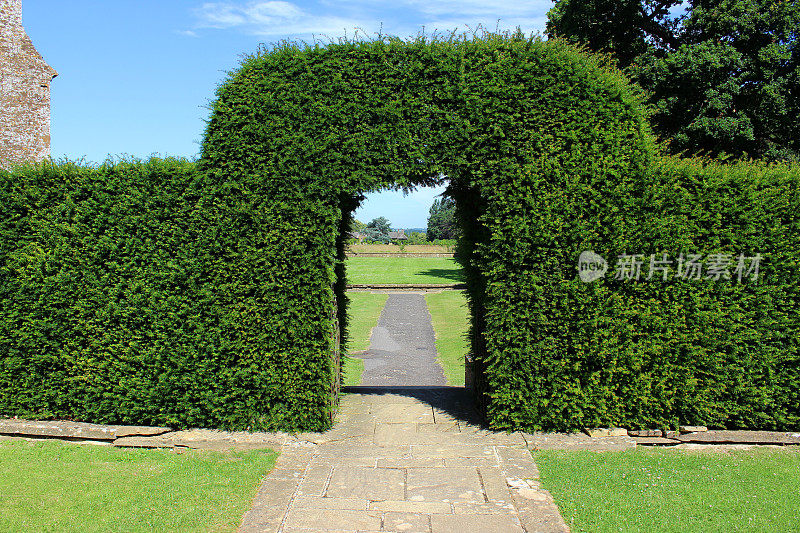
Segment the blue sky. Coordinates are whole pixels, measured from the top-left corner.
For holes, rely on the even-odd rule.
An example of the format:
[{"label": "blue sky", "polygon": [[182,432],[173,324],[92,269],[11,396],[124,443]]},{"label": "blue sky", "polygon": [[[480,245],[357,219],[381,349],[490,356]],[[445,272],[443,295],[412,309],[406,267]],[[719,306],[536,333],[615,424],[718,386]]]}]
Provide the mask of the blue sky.
[{"label": "blue sky", "polygon": [[[404,37],[427,31],[475,28],[480,25],[490,29],[513,29],[519,26],[527,33],[543,30],[551,0],[396,0],[389,2],[364,0],[320,1],[237,1],[209,2],[186,0],[23,0],[23,23],[40,53],[60,73],[51,86],[52,108],[52,157],[97,163],[111,156],[129,155],[143,158],[150,155],[196,157],[211,102],[215,89],[238,64],[242,55],[254,51],[260,43],[270,44],[285,39],[313,40],[315,36],[326,40],[356,33],[371,35],[379,31]],[[355,216],[365,222],[384,215],[397,227],[426,227],[429,206],[442,189],[421,189],[404,197],[401,192],[387,191],[370,195]]]}]

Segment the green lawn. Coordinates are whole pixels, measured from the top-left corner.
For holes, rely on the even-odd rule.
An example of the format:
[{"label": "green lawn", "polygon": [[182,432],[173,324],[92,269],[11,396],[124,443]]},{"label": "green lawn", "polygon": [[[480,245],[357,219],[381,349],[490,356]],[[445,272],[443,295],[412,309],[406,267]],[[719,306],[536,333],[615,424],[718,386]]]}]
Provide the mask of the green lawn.
[{"label": "green lawn", "polygon": [[543,486],[553,495],[565,519],[574,532],[703,532],[800,531],[800,451],[767,449],[739,450],[729,453],[717,451],[706,452],[638,448],[632,451],[611,453],[548,451],[535,452],[534,457],[539,467]]},{"label": "green lawn", "polygon": [[448,385],[464,386],[464,359],[469,349],[467,334],[469,323],[469,314],[465,294],[461,291],[442,291],[444,292],[427,294],[426,301],[432,317],[433,326],[436,336],[437,359],[444,370]]},{"label": "green lawn", "polygon": [[262,477],[273,467],[277,454],[271,450],[223,453],[191,451],[180,454],[167,450],[124,449],[102,446],[56,442],[0,441],[0,531],[119,532],[235,531],[251,503]]},{"label": "green lawn", "polygon": [[[367,292],[349,292],[347,296],[350,300],[348,334],[348,354],[366,350],[369,346],[371,330],[376,326],[381,312],[388,298],[388,294],[374,294]],[[356,385],[360,384],[364,366],[363,359],[348,357],[345,353],[343,363],[344,385]]]},{"label": "green lawn", "polygon": [[348,283],[355,284],[448,284],[463,282],[463,278],[460,266],[454,259],[448,258],[390,257],[354,257],[347,259],[346,266]]}]

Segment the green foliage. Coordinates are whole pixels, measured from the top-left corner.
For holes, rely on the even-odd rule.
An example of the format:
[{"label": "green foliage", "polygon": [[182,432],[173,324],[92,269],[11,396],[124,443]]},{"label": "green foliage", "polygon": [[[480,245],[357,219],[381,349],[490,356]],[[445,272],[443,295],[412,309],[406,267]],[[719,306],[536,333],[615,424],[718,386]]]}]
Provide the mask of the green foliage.
[{"label": "green foliage", "polygon": [[800,110],[800,2],[764,0],[689,1],[684,15],[675,17],[669,9],[682,2],[641,0],[605,1],[559,0],[549,14],[548,33],[586,44],[592,50],[611,53],[648,92],[654,111],[653,119],[656,132],[669,141],[669,149],[674,153],[728,154],[740,158],[756,157],[771,160],[800,160],[800,126],[796,118]]},{"label": "green foliage", "polygon": [[[691,424],[733,428],[790,429],[800,427],[800,369],[798,303],[800,283],[796,255],[800,242],[796,213],[800,205],[800,168],[747,163],[730,166],[694,160],[659,159],[648,172],[590,186],[584,182],[550,178],[528,194],[542,199],[529,234],[542,236],[535,249],[532,245],[523,264],[499,260],[487,269],[500,272],[503,281],[489,282],[487,293],[486,355],[488,380],[494,380],[490,420],[497,428],[564,429],[601,426],[662,427]],[[764,255],[759,280],[676,279],[673,273],[668,279],[614,280],[613,270],[620,254],[661,255],[666,252],[674,260],[689,253]],[[593,250],[611,262],[611,271],[601,280],[586,284],[577,277],[577,256],[584,250]],[[510,258],[519,244],[509,242],[496,251]],[[519,347],[516,355],[508,346]]]},{"label": "green foliage", "polygon": [[[99,422],[266,429],[323,429],[329,426],[340,369],[335,363],[337,331],[346,346],[345,246],[355,210],[367,191],[431,185],[447,175],[462,235],[458,250],[468,287],[477,390],[492,427],[565,429],[600,425],[656,426],[682,423],[773,428],[798,427],[797,323],[798,169],[749,165],[730,167],[657,159],[639,92],[614,68],[562,41],[489,34],[436,40],[351,42],[304,48],[287,43],[248,57],[218,90],[198,165],[177,161],[108,164],[96,169],[47,164],[0,175],[0,414],[68,417]],[[768,260],[763,283],[579,281],[574,264],[586,248],[612,258],[624,253],[762,253]],[[431,268],[427,275],[449,275]]]},{"label": "green foliage", "polygon": [[390,221],[384,217],[378,217],[366,224],[366,229],[372,229],[383,235],[388,235],[391,229]]},{"label": "green foliage", "polygon": [[427,235],[423,232],[412,232],[408,235],[408,239],[405,244],[412,245],[419,245],[428,244]]},{"label": "green foliage", "polygon": [[353,219],[350,226],[352,232],[362,232],[366,229],[367,225],[364,223],[356,219]]},{"label": "green foliage", "polygon": [[[331,322],[325,308],[332,300],[330,284],[327,292],[303,294],[302,287],[270,267],[266,257],[279,254],[289,262],[300,225],[266,215],[266,199],[245,193],[243,184],[210,178],[185,161],[155,161],[108,163],[94,169],[71,164],[30,166],[0,173],[0,406],[0,414],[42,418],[56,417],[97,422],[239,429],[322,428],[328,412],[331,363],[326,352]],[[303,324],[291,324],[289,309],[306,310]],[[304,357],[293,359],[285,356],[287,345],[303,352]],[[332,217],[330,235],[337,230]]]},{"label": "green foliage", "polygon": [[426,234],[430,240],[456,239],[458,236],[458,226],[455,217],[455,200],[446,196],[441,199],[435,199],[430,209]]}]

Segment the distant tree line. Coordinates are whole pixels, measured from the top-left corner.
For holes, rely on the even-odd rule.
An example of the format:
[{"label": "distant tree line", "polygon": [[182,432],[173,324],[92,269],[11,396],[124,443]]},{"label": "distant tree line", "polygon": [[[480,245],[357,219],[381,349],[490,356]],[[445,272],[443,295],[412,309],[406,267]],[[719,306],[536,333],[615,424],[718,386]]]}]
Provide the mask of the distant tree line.
[{"label": "distant tree line", "polygon": [[[455,200],[446,196],[439,199],[435,199],[430,209],[426,233],[420,232],[412,232],[406,235],[407,239],[404,244],[423,244],[435,241],[445,241],[457,239],[459,235],[459,231],[455,217]],[[392,242],[389,233],[393,231],[390,221],[385,217],[377,217],[366,224],[354,219],[351,225],[351,231],[362,235],[364,239],[370,242],[383,243]]]}]

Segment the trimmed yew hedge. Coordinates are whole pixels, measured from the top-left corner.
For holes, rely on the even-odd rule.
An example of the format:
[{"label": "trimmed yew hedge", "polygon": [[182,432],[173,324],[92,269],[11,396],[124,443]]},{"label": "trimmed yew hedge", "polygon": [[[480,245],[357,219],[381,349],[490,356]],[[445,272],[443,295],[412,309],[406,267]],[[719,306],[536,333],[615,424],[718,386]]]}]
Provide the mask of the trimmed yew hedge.
[{"label": "trimmed yew hedge", "polygon": [[[318,412],[330,411],[329,398],[319,391],[328,369],[323,361],[283,358],[280,351],[286,344],[306,351],[322,333],[318,322],[321,294],[305,294],[291,281],[271,276],[263,268],[265,257],[279,253],[274,236],[293,229],[263,219],[238,197],[235,183],[210,181],[187,161],[153,160],[146,162],[122,162],[89,169],[71,164],[22,167],[11,173],[0,174],[0,416],[64,418],[103,423],[142,424],[239,429],[323,428]],[[305,324],[292,324],[290,313],[305,308]]]},{"label": "trimmed yew hedge", "polygon": [[[493,224],[491,253],[481,255],[477,270],[487,273],[483,328],[476,337],[488,395],[488,417],[493,427],[559,430],[593,427],[664,428],[685,424],[717,427],[786,430],[800,427],[799,274],[797,253],[800,249],[800,168],[749,164],[725,165],[696,160],[657,159],[647,174],[621,176],[611,181],[585,180],[570,172],[532,180],[524,195],[538,200],[532,216],[512,226],[527,228],[517,241],[498,237]],[[730,279],[706,279],[707,270],[697,279],[676,278],[677,259],[701,253],[708,266],[709,254],[731,254]],[[588,284],[578,279],[578,257],[583,250],[592,250],[610,262],[606,277]],[[644,263],[640,280],[615,280],[616,259],[623,254],[643,254]],[[739,280],[735,273],[737,255],[754,256],[763,255],[759,277]],[[660,259],[665,252],[674,263],[665,282],[660,272],[647,280],[651,253]],[[535,245],[522,235],[535,236]]]},{"label": "trimmed yew hedge", "polygon": [[[590,218],[576,224],[571,217],[581,194],[593,202],[581,216],[598,216],[610,201],[602,195],[617,195],[621,203],[630,185],[642,182],[654,150],[639,96],[620,72],[564,43],[490,34],[469,40],[403,42],[395,40],[341,44],[309,48],[287,45],[249,57],[218,91],[199,166],[214,181],[229,181],[269,220],[289,225],[294,230],[276,235],[281,253],[264,257],[267,274],[293,281],[307,295],[327,294],[335,281],[337,302],[344,301],[342,267],[333,264],[344,235],[340,230],[363,194],[377,189],[431,184],[446,174],[465,228],[464,255],[468,272],[481,394],[490,423],[497,427],[534,427],[543,422],[545,409],[530,381],[559,371],[530,364],[547,361],[549,354],[537,339],[547,331],[540,312],[563,294],[540,290],[561,276],[575,277],[573,250],[582,242],[584,229],[596,227]],[[298,307],[291,315],[290,329],[308,328],[318,310]],[[316,350],[285,344],[283,356],[302,361],[326,350],[322,343]],[[617,229],[597,227],[598,239],[612,240]],[[563,247],[563,255],[546,256],[553,246]]]},{"label": "trimmed yew hedge", "polygon": [[[356,42],[307,47],[285,44],[252,55],[219,87],[198,164],[176,161],[123,162],[94,168],[47,164],[0,174],[0,415],[71,418],[99,422],[294,430],[328,428],[335,398],[337,329],[346,332],[344,245],[351,213],[369,191],[433,184],[447,176],[463,229],[460,253],[468,279],[476,388],[490,425],[504,429],[574,429],[587,426],[671,426],[680,423],[759,428],[797,428],[799,424],[797,328],[798,168],[745,164],[733,166],[658,158],[638,93],[615,68],[564,43],[488,34],[470,39]],[[759,281],[738,283],[730,280],[615,280],[611,272],[593,284],[580,281],[576,262],[582,250],[593,250],[613,263],[619,254],[760,253],[765,257]]]}]

